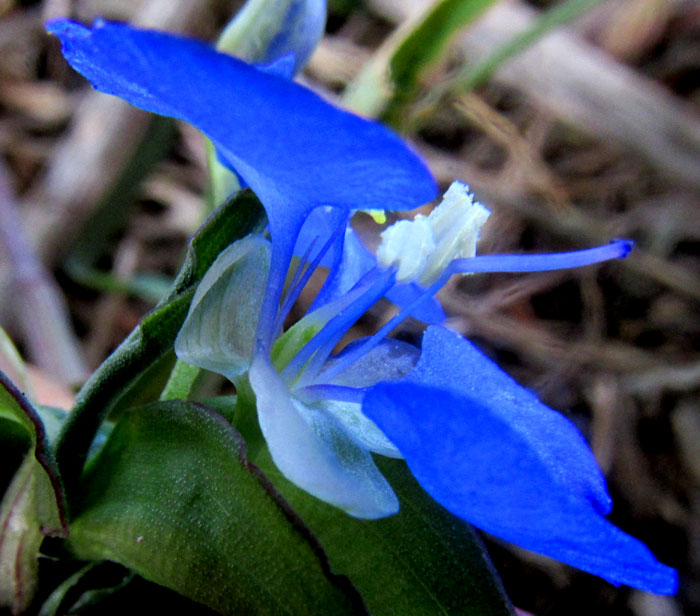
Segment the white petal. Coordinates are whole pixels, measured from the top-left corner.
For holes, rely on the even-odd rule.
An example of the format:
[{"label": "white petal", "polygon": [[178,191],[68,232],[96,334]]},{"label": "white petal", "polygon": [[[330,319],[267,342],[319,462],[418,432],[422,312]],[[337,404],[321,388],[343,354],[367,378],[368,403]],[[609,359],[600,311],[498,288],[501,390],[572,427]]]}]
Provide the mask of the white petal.
[{"label": "white petal", "polygon": [[344,428],[359,446],[372,452],[389,457],[401,459],[403,456],[374,423],[362,413],[362,407],[361,403],[328,400],[321,403],[325,410],[330,413],[341,422]]},{"label": "white petal", "polygon": [[[413,369],[420,355],[420,350],[408,343],[393,339],[386,339],[354,363],[346,370],[332,380],[332,384],[360,388],[369,387],[381,381],[393,381],[401,379]],[[363,414],[360,403],[330,400],[321,403],[337,417],[355,440],[362,446],[375,453],[394,458],[403,458],[398,450],[372,421]],[[359,339],[347,347],[339,355],[332,357],[324,367],[330,367],[342,359],[344,354],[358,344],[362,344],[365,339]],[[323,382],[323,372],[318,380]]]},{"label": "white petal", "polygon": [[399,507],[398,500],[392,489],[375,465],[369,452],[356,444],[335,417],[320,408],[307,406],[293,398],[264,353],[257,353],[253,361],[249,375],[251,385],[256,395],[259,422],[274,462],[280,470],[289,480],[316,497],[340,508],[357,518],[372,519],[384,517],[397,512]]},{"label": "white petal", "polygon": [[[411,344],[388,337],[362,356],[329,383],[333,384],[359,388],[372,386],[378,382],[400,380],[413,370],[420,356],[420,350]],[[324,370],[332,367],[337,363],[343,361],[344,356],[358,346],[366,342],[369,338],[361,338],[354,341],[343,349],[339,354],[331,357],[324,366]],[[322,371],[317,380],[318,383],[329,382],[324,380]]]},{"label": "white petal", "polygon": [[220,253],[201,281],[194,296],[188,315],[175,343],[176,354],[182,361],[222,374],[232,380],[247,370],[250,364],[260,308],[267,278],[270,258],[270,246],[268,241],[256,234],[237,241]]}]

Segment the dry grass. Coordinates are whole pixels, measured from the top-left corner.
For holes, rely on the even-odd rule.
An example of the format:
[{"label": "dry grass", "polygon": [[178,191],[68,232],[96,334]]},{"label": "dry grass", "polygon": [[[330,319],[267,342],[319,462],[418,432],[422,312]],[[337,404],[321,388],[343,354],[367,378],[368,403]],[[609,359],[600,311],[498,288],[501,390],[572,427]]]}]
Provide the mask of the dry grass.
[{"label": "dry grass", "polygon": [[[700,133],[698,75],[700,64],[700,9],[692,0],[610,0],[565,31],[560,31],[506,66],[481,90],[447,96],[437,108],[408,107],[408,137],[425,157],[444,188],[455,178],[465,181],[494,212],[482,238],[481,252],[544,252],[579,248],[621,237],[633,238],[638,246],[627,261],[575,272],[521,276],[500,275],[456,280],[441,295],[453,327],[472,338],[520,381],[570,417],[588,437],[608,478],[615,501],[614,521],[647,542],[660,559],[680,569],[682,585],[677,599],[657,598],[610,586],[560,565],[492,544],[492,554],[515,604],[535,614],[690,614],[700,610],[700,259]],[[56,43],[41,33],[43,19],[71,8],[81,20],[100,14],[212,38],[235,3],[201,0],[186,14],[169,11],[171,3],[152,0],[12,3],[0,2],[0,146],[30,243],[50,278],[55,275],[67,300],[75,342],[93,368],[133,327],[150,304],[142,298],[87,289],[71,278],[65,261],[99,205],[104,203],[149,126],[149,118],[118,101],[92,93],[62,63]],[[173,275],[185,242],[202,215],[206,179],[202,141],[189,127],[179,127],[174,142],[128,203],[128,215],[111,230],[92,263],[123,282],[144,271]],[[341,93],[396,25],[423,1],[371,0],[331,20],[333,28],[308,66],[306,81],[329,97]],[[425,75],[424,92],[445,81],[458,65],[484,56],[518,24],[531,19],[530,8],[508,1],[475,27],[455,38],[446,60]],[[27,307],[12,290],[14,271],[6,249],[0,269],[2,323],[29,353],[33,350],[25,332]],[[368,329],[389,318],[391,308],[384,305],[357,327]],[[371,244],[378,231],[362,218],[358,223]],[[401,335],[418,337],[419,325],[409,324]]]}]

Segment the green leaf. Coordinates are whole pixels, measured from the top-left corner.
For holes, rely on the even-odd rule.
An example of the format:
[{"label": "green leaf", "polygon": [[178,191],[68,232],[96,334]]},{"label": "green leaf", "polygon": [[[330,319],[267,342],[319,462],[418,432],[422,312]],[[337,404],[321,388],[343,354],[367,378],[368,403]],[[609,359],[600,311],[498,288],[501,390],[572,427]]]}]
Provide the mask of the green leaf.
[{"label": "green leaf", "polygon": [[39,616],[59,616],[59,610],[63,601],[66,597],[81,580],[99,564],[95,563],[89,563],[71,575],[52,591],[48,598],[44,601],[39,612]]},{"label": "green leaf", "polygon": [[332,573],[320,545],[260,471],[247,461],[244,441],[222,417],[200,405],[179,401],[159,402],[124,413],[102,450],[86,469],[77,494],[68,547],[81,559],[112,559],[145,577],[226,614],[350,614],[364,611],[360,597],[346,578]]},{"label": "green leaf", "polygon": [[177,362],[174,350],[169,350],[149,365],[135,378],[123,388],[115,402],[109,411],[109,419],[116,422],[123,412],[131,408],[142,406],[158,399],[167,383]]},{"label": "green leaf", "polygon": [[186,254],[184,264],[168,295],[139,325],[92,376],[78,394],[75,406],[64,426],[56,445],[56,458],[69,496],[77,483],[91,443],[99,427],[110,411],[139,376],[172,349],[174,340],[184,320],[197,285],[220,251],[233,241],[260,228],[264,220],[264,213],[260,202],[250,190],[239,193],[211,215],[191,241]]},{"label": "green leaf", "polygon": [[168,380],[160,395],[160,400],[184,399],[188,399],[195,384],[201,376],[201,370],[196,366],[187,363],[178,359],[173,367]]},{"label": "green leaf", "polygon": [[8,436],[17,437],[20,427],[30,447],[3,497],[0,507],[0,607],[9,607],[14,614],[24,611],[30,604],[37,586],[39,548],[45,535],[67,537],[68,529],[65,514],[65,498],[40,417],[19,390],[0,371],[0,424],[13,427],[2,434],[3,440]]},{"label": "green leaf", "polygon": [[375,461],[399,497],[401,508],[399,514],[380,520],[359,520],[311,496],[284,478],[272,461],[266,446],[256,448],[257,454],[254,460],[318,538],[326,551],[333,569],[348,576],[362,595],[369,610],[373,615],[452,614],[475,616],[511,616],[513,610],[482,543],[471,526],[449,513],[422,490],[403,461],[375,456]]},{"label": "green leaf", "polygon": [[[69,411],[55,407],[40,405],[36,405],[35,408],[43,424],[47,439],[49,443],[54,442],[60,433],[63,427],[70,415]],[[109,421],[103,423],[94,438],[88,451],[87,461],[94,457],[105,442],[114,425]]]},{"label": "green leaf", "polygon": [[[127,570],[123,570],[123,576],[118,581],[114,581],[111,585],[88,589],[83,591],[79,597],[73,604],[69,606],[66,613],[73,615],[88,613],[94,609],[100,610],[94,613],[105,613],[105,608],[109,609],[106,604],[112,603],[115,595],[128,586],[130,582],[134,579],[135,574]],[[86,577],[95,569],[90,569],[82,577]],[[60,605],[58,605],[55,613],[60,616]],[[46,611],[47,603],[44,603],[41,610]],[[110,563],[101,563],[104,564],[112,564]]]},{"label": "green leaf", "polygon": [[0,496],[5,493],[17,470],[23,461],[32,444],[31,438],[24,427],[16,421],[5,418],[0,418],[0,445],[2,453],[2,463],[0,466]]},{"label": "green leaf", "polygon": [[387,41],[345,91],[343,103],[362,115],[389,117],[390,121],[397,121],[403,105],[415,95],[420,75],[442,56],[453,34],[479,17],[496,0],[440,0],[428,5],[424,11],[405,23]]}]

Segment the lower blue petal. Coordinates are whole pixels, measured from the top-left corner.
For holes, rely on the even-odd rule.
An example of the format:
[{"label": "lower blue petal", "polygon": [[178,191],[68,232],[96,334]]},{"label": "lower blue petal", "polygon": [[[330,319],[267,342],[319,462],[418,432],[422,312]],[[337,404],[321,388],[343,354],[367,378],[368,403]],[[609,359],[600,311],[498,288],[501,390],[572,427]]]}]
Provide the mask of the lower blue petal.
[{"label": "lower blue petal", "polygon": [[399,449],[417,480],[432,497],[452,512],[487,532],[536,552],[542,553],[602,577],[615,584],[625,584],[656,593],[673,593],[676,588],[676,575],[674,570],[659,563],[643,544],[615,527],[598,514],[589,501],[563,489],[551,469],[532,449],[530,444],[505,421],[476,399],[452,392],[406,382],[400,383],[380,383],[368,392],[362,410]]},{"label": "lower blue petal", "polygon": [[520,385],[465,338],[443,327],[430,326],[423,336],[421,356],[414,370],[408,377],[413,382],[448,390],[482,402],[524,439],[558,481],[562,489],[590,502],[599,513],[605,514],[610,511],[612,504],[606,488],[604,478],[584,439],[572,423],[561,414],[544,405],[533,393]]}]

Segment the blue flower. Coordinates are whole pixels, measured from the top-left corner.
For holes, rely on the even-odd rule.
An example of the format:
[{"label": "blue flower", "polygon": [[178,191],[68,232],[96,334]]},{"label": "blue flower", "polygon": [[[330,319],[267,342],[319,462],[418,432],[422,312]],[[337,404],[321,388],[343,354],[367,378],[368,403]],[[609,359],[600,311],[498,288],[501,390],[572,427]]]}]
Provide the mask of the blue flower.
[{"label": "blue flower", "polygon": [[[626,255],[631,245],[625,241],[567,254],[474,256],[479,229],[489,212],[472,199],[463,185],[455,183],[431,216],[396,224],[386,232],[376,257],[366,250],[347,224],[353,209],[411,209],[434,197],[434,181],[422,162],[389,130],[331,106],[300,86],[185,39],[98,21],[92,29],[60,19],[47,27],[61,39],[67,60],[99,89],[150,110],[189,121],[205,132],[217,147],[219,157],[259,195],[269,218],[269,235],[249,235],[223,251],[200,284],[176,344],[177,355],[189,362],[225,375],[235,383],[241,396],[252,390],[261,429],[276,465],[290,480],[317,497],[364,519],[394,514],[400,505],[391,487],[373,463],[372,453],[403,458],[424,489],[450,511],[488,532],[608,579],[655,592],[675,592],[675,571],[657,562],[645,546],[604,520],[612,505],[602,476],[588,447],[572,424],[510,378],[466,340],[439,325],[443,315],[433,296],[451,275],[493,271],[521,272],[581,266]],[[356,320],[383,295],[402,306],[398,314],[372,337],[354,341],[337,356],[332,351]],[[310,276],[320,266],[328,266],[327,279],[306,316],[284,332],[283,323]],[[421,349],[385,336],[408,315],[429,321]]]}]

